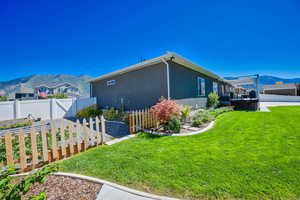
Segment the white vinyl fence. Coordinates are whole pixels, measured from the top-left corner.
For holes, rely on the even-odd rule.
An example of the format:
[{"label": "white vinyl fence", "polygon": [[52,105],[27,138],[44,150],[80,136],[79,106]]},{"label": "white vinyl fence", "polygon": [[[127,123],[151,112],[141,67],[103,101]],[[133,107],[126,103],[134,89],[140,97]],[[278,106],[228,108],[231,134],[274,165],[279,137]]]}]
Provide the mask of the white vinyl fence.
[{"label": "white vinyl fence", "polygon": [[260,102],[300,102],[300,96],[294,96],[278,95],[261,94],[260,95]]},{"label": "white vinyl fence", "polygon": [[54,99],[38,100],[16,101],[0,102],[0,121],[16,119],[23,118],[27,117],[30,113],[34,118],[41,118],[42,120],[57,119],[65,117],[73,117],[80,110],[86,107],[96,104],[96,98],[83,98],[77,99]]}]

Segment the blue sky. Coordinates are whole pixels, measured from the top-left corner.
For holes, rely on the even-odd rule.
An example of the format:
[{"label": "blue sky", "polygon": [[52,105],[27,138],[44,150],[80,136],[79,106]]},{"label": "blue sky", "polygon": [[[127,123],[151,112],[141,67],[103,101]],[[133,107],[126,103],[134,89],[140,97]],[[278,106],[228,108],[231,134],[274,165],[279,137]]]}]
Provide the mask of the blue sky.
[{"label": "blue sky", "polygon": [[2,81],[33,74],[67,74],[76,75],[87,74],[96,76],[116,70],[138,62],[141,56],[147,59],[161,55],[168,51],[176,52],[214,72],[222,76],[231,76],[257,73],[275,75],[283,77],[300,77],[300,0],[294,0],[270,0],[203,1],[199,0],[191,1],[184,0],[160,1],[112,1],[87,0],[81,1],[65,0],[38,1],[32,0],[28,1],[0,0],[0,81]]}]

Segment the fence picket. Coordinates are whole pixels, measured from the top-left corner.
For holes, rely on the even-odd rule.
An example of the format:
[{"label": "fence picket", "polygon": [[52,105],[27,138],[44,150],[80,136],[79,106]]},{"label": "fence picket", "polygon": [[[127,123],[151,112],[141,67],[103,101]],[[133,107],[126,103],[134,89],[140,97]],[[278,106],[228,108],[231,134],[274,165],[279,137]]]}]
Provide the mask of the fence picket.
[{"label": "fence picket", "polygon": [[32,127],[30,132],[31,142],[32,159],[32,167],[33,169],[36,168],[36,167],[38,163],[38,154],[37,147],[36,134],[36,130]]},{"label": "fence picket", "polygon": [[87,131],[88,127],[87,129],[87,124],[86,119],[83,119],[83,130],[84,144],[84,149],[82,150],[86,151],[88,147],[89,143],[88,132]]},{"label": "fence picket", "polygon": [[96,141],[95,140],[94,127],[93,129],[94,123],[94,122],[92,118],[89,118],[89,127],[90,131],[88,132],[90,132],[91,146],[94,146]]},{"label": "fence picket", "polygon": [[43,125],[41,133],[42,135],[42,141],[43,157],[43,161],[46,162],[48,161],[48,145],[47,136],[47,132],[44,126]]},{"label": "fence picket", "polygon": [[57,135],[57,130],[56,126],[54,122],[52,122],[51,125],[51,133],[52,149],[52,154],[53,160],[54,160],[58,159],[58,155],[57,142],[56,133]]},{"label": "fence picket", "polygon": [[65,133],[65,127],[62,121],[61,123],[60,130],[60,134],[61,138],[60,145],[61,149],[62,157],[65,157],[66,155],[66,148]]},{"label": "fence picket", "polygon": [[77,118],[76,125],[76,137],[77,147],[78,153],[83,150],[81,148],[81,144],[82,138],[81,140],[82,133],[81,126],[79,121]]},{"label": "fence picket", "polygon": [[25,138],[25,134],[23,129],[22,127],[19,131],[19,143],[20,159],[20,167],[22,171],[27,168],[27,162],[26,153]]},{"label": "fence picket", "polygon": [[74,139],[75,141],[74,132],[74,125],[73,124],[69,126],[69,132],[70,136],[69,139],[70,153],[72,156],[74,153],[74,142],[75,144]]},{"label": "fence picket", "polygon": [[98,116],[96,116],[95,121],[96,135],[96,145],[102,144],[101,143],[101,136],[99,124],[100,122]]},{"label": "fence picket", "polygon": [[6,160],[8,165],[12,165],[14,164],[13,153],[12,141],[12,137],[11,133],[7,132],[6,132],[4,136],[5,140],[6,157]]}]

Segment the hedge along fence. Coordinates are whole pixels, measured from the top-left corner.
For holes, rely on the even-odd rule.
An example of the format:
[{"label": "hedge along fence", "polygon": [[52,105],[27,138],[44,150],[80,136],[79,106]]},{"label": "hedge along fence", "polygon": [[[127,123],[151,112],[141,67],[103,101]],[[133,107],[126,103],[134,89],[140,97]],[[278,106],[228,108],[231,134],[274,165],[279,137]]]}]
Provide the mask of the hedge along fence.
[{"label": "hedge along fence", "polygon": [[157,128],[159,125],[159,120],[151,113],[149,109],[143,109],[145,110],[141,110],[131,111],[129,115],[129,129],[131,134],[135,133],[144,129],[151,128]]},{"label": "hedge along fence", "polygon": [[67,125],[63,119],[60,124],[54,123],[56,122],[52,120],[50,128],[42,127],[41,131],[37,131],[32,127],[29,134],[25,134],[23,129],[19,130],[18,134],[13,134],[9,132],[5,133],[4,137],[0,138],[0,167],[17,164],[21,171],[28,171],[52,162],[66,158],[81,152],[83,152],[92,147],[103,144],[103,141],[105,133],[105,120],[102,115],[100,121],[98,117],[94,119],[90,118],[88,121],[84,119],[81,125],[77,119],[77,123],[68,123]]}]

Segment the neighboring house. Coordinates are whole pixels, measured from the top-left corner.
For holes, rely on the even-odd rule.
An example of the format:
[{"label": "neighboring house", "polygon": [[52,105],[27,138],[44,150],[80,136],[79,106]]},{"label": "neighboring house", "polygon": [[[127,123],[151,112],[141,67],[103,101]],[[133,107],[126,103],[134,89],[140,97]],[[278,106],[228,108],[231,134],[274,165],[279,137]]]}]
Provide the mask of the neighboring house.
[{"label": "neighboring house", "polygon": [[283,95],[294,96],[300,96],[299,89],[299,84],[275,84],[273,85],[264,85],[263,90],[263,94]]},{"label": "neighboring house", "polygon": [[159,57],[139,63],[117,71],[107,74],[98,77],[90,80],[91,90],[91,97],[97,97],[97,103],[100,108],[115,108],[128,110],[135,109],[140,109],[149,107],[157,103],[160,98],[163,97],[178,101],[178,103],[187,104],[198,107],[206,107],[208,93],[215,92],[222,96],[228,93],[233,88],[226,81],[217,75],[205,69],[174,53],[168,53]]},{"label": "neighboring house", "polygon": [[46,93],[49,97],[49,95],[60,94],[65,94],[71,97],[75,97],[79,95],[79,89],[71,84],[69,83],[58,83],[60,84],[52,83],[53,84],[46,83],[48,84],[43,84],[36,86],[35,87],[35,93],[37,94],[42,93]]},{"label": "neighboring house", "polygon": [[33,89],[32,88],[28,88],[26,85],[21,83],[22,84],[20,84],[16,86],[14,96],[11,96],[11,99],[26,100],[32,100],[37,98],[35,94]]}]

